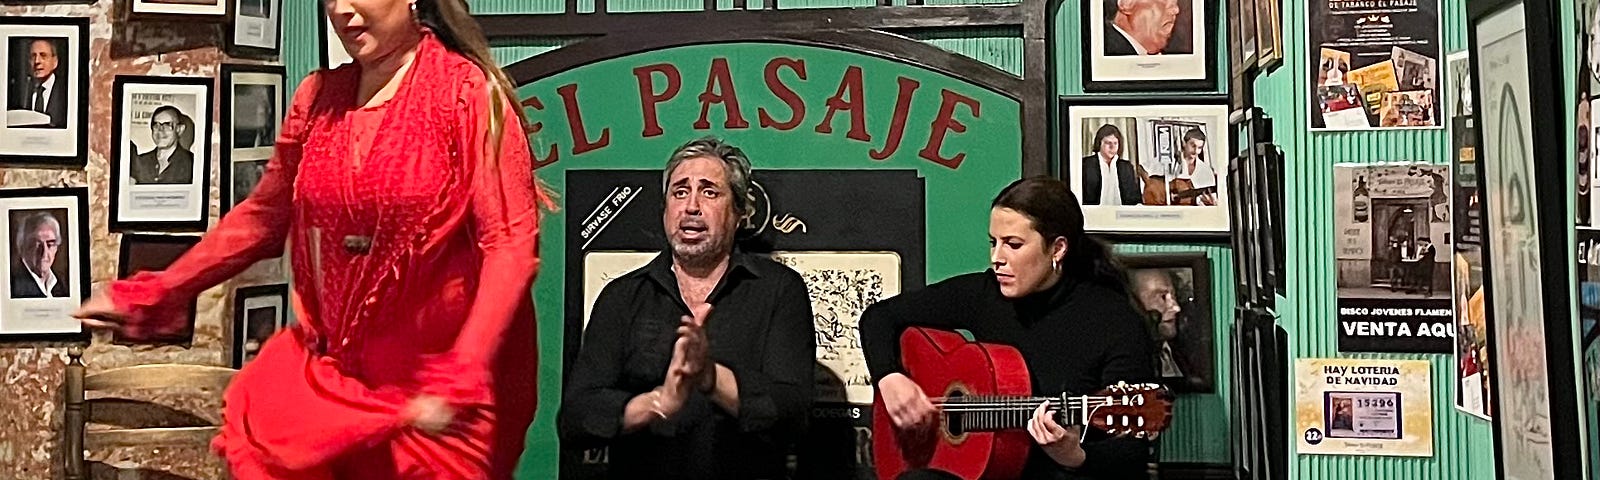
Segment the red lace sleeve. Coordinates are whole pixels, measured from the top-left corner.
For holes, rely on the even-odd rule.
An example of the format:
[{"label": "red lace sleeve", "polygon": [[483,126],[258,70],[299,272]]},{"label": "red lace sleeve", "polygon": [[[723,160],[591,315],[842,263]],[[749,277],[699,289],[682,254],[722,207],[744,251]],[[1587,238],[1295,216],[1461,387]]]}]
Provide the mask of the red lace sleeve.
[{"label": "red lace sleeve", "polygon": [[468,226],[482,257],[476,292],[463,327],[446,359],[429,366],[427,370],[441,374],[424,382],[424,392],[443,396],[458,404],[477,403],[487,391],[485,387],[492,361],[501,347],[505,333],[514,322],[534,322],[531,289],[539,264],[537,244],[540,203],[547,201],[533,181],[531,155],[526,135],[515,114],[517,105],[510,101],[499,102],[502,131],[496,139],[489,127],[491,107],[485,77],[481,74],[467,75],[460,92],[461,143],[464,162],[470,162],[471,194]]},{"label": "red lace sleeve", "polygon": [[320,84],[317,73],[305,79],[298,88],[275,144],[274,153],[258,185],[248,198],[228,213],[199,243],[162,272],[142,272],[127,279],[112,282],[106,289],[116,308],[129,315],[121,336],[136,340],[180,331],[187,316],[187,303],[202,291],[235,276],[257,261],[281,255],[292,215],[293,186],[305,136],[310,108]]}]

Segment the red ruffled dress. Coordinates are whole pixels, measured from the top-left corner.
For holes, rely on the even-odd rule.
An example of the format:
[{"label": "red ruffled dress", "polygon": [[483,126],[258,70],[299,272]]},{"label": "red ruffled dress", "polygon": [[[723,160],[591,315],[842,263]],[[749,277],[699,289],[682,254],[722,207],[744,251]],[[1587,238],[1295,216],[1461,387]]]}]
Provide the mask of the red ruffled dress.
[{"label": "red ruffled dress", "polygon": [[[299,324],[271,338],[226,391],[222,432],[212,443],[238,479],[510,479],[535,410],[537,358],[535,317],[530,291],[537,267],[538,204],[546,201],[533,181],[528,143],[511,104],[501,105],[504,134],[490,140],[488,82],[480,69],[426,32],[416,57],[394,98],[380,106],[364,108],[354,103],[360,68],[353,65],[309,75],[298,89],[265,174],[256,190],[168,270],[113,283],[109,290],[114,304],[131,315],[123,334],[135,338],[176,330],[190,299],[263,259],[278,256],[288,244],[293,266],[292,304]],[[437,437],[412,428],[401,414],[408,401],[421,394],[441,395],[457,408],[455,430]]]}]

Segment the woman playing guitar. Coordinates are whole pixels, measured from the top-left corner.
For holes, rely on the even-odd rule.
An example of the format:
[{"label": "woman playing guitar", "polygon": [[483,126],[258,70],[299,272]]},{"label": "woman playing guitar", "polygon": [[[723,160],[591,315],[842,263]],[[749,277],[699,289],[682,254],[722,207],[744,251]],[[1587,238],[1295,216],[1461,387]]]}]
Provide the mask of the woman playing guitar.
[{"label": "woman playing guitar", "polygon": [[[1155,378],[1149,334],[1130,300],[1123,273],[1110,258],[1106,246],[1084,234],[1084,218],[1077,199],[1060,180],[1034,176],[1012,183],[993,200],[989,226],[991,270],[962,275],[878,302],[864,312],[859,326],[866,360],[881,399],[897,432],[928,431],[938,426],[938,412],[922,388],[904,373],[897,337],[910,325],[968,331],[977,340],[1016,347],[1026,364],[1034,396],[1089,393],[1118,382],[1145,382]],[[1141,478],[1149,457],[1148,441],[1130,437],[1111,438],[1096,431],[1086,433],[1059,425],[1042,403],[1026,425],[1035,444],[1020,475],[1027,480]],[[938,470],[911,470],[898,479],[946,479],[958,477]]]}]

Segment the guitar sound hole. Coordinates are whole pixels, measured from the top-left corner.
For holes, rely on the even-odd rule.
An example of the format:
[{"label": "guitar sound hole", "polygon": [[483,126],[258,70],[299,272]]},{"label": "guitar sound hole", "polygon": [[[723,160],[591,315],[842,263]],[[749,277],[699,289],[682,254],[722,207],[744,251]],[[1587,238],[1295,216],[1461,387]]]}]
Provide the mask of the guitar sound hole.
[{"label": "guitar sound hole", "polygon": [[[947,434],[951,437],[958,437],[964,434],[966,430],[963,425],[964,413],[957,411],[946,413],[945,429]],[[954,391],[947,394],[946,404],[952,404],[959,403],[964,394],[962,391]]]}]

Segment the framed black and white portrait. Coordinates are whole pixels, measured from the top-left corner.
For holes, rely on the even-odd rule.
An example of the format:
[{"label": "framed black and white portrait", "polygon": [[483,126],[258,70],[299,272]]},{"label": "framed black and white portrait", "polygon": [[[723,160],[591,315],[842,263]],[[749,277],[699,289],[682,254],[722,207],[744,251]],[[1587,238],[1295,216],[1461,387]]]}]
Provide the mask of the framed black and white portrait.
[{"label": "framed black and white portrait", "polygon": [[83,167],[87,158],[88,105],[87,100],[89,82],[88,61],[89,53],[88,18],[26,17],[0,17],[0,63],[3,67],[4,81],[0,83],[0,96],[5,102],[5,119],[0,125],[0,164]]},{"label": "framed black and white portrait", "polygon": [[[158,272],[167,269],[174,262],[198,243],[200,237],[193,236],[140,234],[122,234],[118,260],[117,279],[125,279],[142,272]],[[196,305],[195,300],[190,298],[185,319],[181,322],[185,327],[143,340],[138,343],[170,344],[187,345],[192,344]],[[118,338],[114,343],[125,344],[132,343]]]},{"label": "framed black and white portrait", "polygon": [[1217,4],[1215,0],[1089,0],[1082,4],[1084,91],[1190,90],[1216,91],[1216,70],[1215,37]]},{"label": "framed black and white portrait", "polygon": [[227,13],[227,0],[126,0],[128,4],[128,13],[131,18],[145,18],[205,16],[224,17]]},{"label": "framed black and white portrait", "polygon": [[0,209],[5,212],[8,251],[6,296],[0,302],[0,340],[25,339],[87,339],[87,333],[71,315],[89,293],[88,189],[81,187],[68,188],[0,189]]},{"label": "framed black and white portrait", "polygon": [[1132,293],[1145,314],[1155,345],[1155,365],[1163,383],[1178,392],[1213,392],[1215,370],[1214,327],[1216,323],[1211,304],[1212,297],[1210,262],[1205,252],[1183,252],[1179,253],[1123,254],[1117,256],[1127,269]]},{"label": "framed black and white portrait", "polygon": [[331,69],[347,63],[351,63],[353,60],[341,41],[331,20],[322,8],[316,8],[318,22],[322,24],[323,28],[319,30],[319,34],[321,49],[319,53],[322,67],[326,69]]},{"label": "framed black and white portrait", "polygon": [[228,47],[230,55],[241,57],[275,57],[279,55],[282,43],[282,0],[228,0],[232,2],[228,40]]},{"label": "framed black and white portrait", "polygon": [[222,68],[222,90],[221,110],[223,141],[222,146],[220,211],[223,215],[244,200],[259,182],[273,153],[274,145],[285,107],[285,72],[282,66],[269,66],[224,64]]},{"label": "framed black and white portrait", "polygon": [[235,290],[233,301],[233,313],[231,350],[232,368],[242,368],[258,355],[262,347],[270,337],[287,326],[289,300],[287,284],[273,284],[242,287]]},{"label": "framed black and white portrait", "polygon": [[110,228],[115,231],[140,229],[161,230],[202,231],[206,225],[212,116],[212,82],[210,78],[119,76],[114,81],[114,101],[111,169]]},{"label": "framed black and white portrait", "polygon": [[1083,205],[1086,230],[1094,233],[1143,236],[1227,238],[1230,212],[1226,206],[1232,196],[1225,182],[1232,151],[1229,141],[1229,109],[1226,98],[1190,97],[1184,98],[1121,100],[1099,99],[1063,99],[1062,104],[1061,159],[1057,169]]}]

